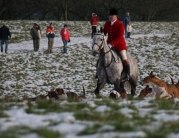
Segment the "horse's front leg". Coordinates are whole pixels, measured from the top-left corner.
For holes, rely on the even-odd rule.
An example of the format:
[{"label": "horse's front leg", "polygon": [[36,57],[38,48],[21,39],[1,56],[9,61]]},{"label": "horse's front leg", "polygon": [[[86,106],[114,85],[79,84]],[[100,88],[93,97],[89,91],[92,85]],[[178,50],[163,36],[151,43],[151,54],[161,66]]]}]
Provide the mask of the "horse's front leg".
[{"label": "horse's front leg", "polygon": [[104,86],[106,84],[104,82],[100,82],[98,79],[97,84],[97,86],[95,90],[95,94],[98,99],[100,97],[99,92]]},{"label": "horse's front leg", "polygon": [[118,80],[117,78],[116,81],[114,84],[114,89],[118,92],[120,93],[121,97],[126,99],[127,98],[128,98],[127,94],[124,88],[124,83],[120,82],[119,78]]}]

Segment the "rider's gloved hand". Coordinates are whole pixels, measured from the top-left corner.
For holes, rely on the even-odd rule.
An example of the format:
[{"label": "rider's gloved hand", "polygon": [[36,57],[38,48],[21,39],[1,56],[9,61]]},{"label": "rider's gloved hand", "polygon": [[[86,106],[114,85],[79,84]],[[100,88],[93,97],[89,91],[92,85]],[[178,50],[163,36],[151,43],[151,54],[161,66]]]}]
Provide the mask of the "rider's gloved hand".
[{"label": "rider's gloved hand", "polygon": [[108,47],[111,48],[113,46],[110,44],[108,44]]}]

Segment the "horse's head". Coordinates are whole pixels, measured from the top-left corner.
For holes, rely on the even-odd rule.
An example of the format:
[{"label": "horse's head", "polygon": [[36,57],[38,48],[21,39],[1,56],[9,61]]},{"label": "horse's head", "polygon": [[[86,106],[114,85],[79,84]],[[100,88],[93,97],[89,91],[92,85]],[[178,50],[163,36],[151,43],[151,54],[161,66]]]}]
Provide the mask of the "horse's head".
[{"label": "horse's head", "polygon": [[93,56],[94,56],[99,53],[100,49],[104,48],[103,47],[103,43],[104,44],[106,40],[105,39],[104,33],[96,33],[93,38],[92,52]]}]

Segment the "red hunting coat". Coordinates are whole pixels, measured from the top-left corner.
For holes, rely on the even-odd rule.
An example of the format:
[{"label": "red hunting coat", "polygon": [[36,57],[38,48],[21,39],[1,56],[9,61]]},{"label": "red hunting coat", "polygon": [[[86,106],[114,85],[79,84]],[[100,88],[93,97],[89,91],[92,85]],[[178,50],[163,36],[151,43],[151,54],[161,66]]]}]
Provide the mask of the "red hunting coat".
[{"label": "red hunting coat", "polygon": [[118,20],[116,20],[113,25],[111,25],[111,21],[107,21],[104,26],[104,35],[108,34],[107,44],[110,44],[116,48],[119,52],[123,50],[127,50],[127,48],[124,36],[124,27],[123,23]]}]

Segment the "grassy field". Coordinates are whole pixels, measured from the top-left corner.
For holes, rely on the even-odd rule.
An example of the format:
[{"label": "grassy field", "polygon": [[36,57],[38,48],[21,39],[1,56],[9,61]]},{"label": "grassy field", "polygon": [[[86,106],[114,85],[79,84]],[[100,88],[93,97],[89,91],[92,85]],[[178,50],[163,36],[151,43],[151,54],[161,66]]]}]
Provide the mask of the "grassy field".
[{"label": "grassy field", "polygon": [[[0,91],[0,138],[67,138],[119,138],[123,137],[128,138],[140,137],[151,138],[175,138],[179,137],[179,103],[178,99],[172,100],[155,99],[151,98],[147,99],[139,99],[137,96],[143,87],[138,83],[137,87],[136,96],[125,100],[112,100],[108,98],[109,93],[113,86],[107,84],[101,91],[102,98],[96,99],[94,95],[94,91],[97,81],[94,77],[95,72],[95,65],[97,57],[92,57],[91,50],[92,41],[90,37],[91,28],[88,22],[68,22],[71,33],[71,41],[68,47],[68,54],[64,55],[61,51],[62,45],[58,32],[65,22],[52,21],[56,31],[56,36],[52,55],[45,51],[47,41],[45,34],[46,26],[51,22],[45,21],[38,22],[42,29],[41,49],[37,53],[29,49],[33,46],[30,38],[29,31],[35,21],[0,21],[6,23],[9,27],[13,36],[10,41],[8,54],[0,53],[0,67],[1,72]],[[169,73],[173,76],[175,83],[179,80],[179,66],[178,62],[179,58],[179,45],[178,41],[179,35],[179,22],[133,22],[133,32],[130,39],[125,40],[128,46],[128,52],[137,59],[139,70],[138,82],[139,82],[145,77],[152,71],[160,78],[171,84],[170,78],[163,74]],[[63,88],[65,92],[72,91],[81,94],[83,84],[85,87],[87,99],[79,102],[71,101],[49,101],[45,100],[29,101],[21,100],[24,98],[31,98],[40,95],[44,95],[51,89],[59,87]],[[100,22],[101,27],[104,23]]]}]

